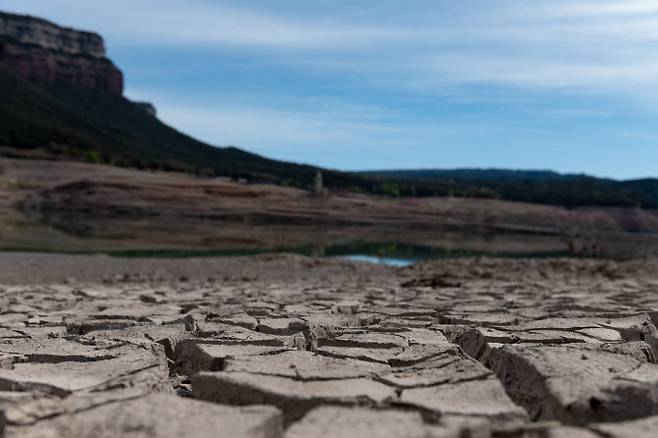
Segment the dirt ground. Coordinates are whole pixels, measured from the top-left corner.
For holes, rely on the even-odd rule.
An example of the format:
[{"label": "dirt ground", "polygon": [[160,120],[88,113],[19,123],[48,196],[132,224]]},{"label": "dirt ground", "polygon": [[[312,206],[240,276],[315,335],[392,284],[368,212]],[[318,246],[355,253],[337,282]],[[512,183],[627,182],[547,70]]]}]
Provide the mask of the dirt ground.
[{"label": "dirt ground", "polygon": [[0,437],[288,437],[653,437],[658,427],[658,261],[651,258],[624,263],[601,260],[546,259],[542,260],[475,258],[429,262],[401,268],[282,254],[229,258],[151,259],[0,253]]},{"label": "dirt ground", "polygon": [[350,193],[334,193],[316,198],[304,190],[266,185],[245,185],[223,179],[209,179],[174,173],[140,171],[82,163],[0,159],[0,249],[76,251],[90,252],[135,249],[223,249],[288,248],[302,246],[324,246],[356,242],[403,242],[489,253],[512,252],[520,254],[567,251],[577,254],[623,257],[658,254],[658,216],[656,212],[633,209],[586,208],[571,210],[551,206],[479,199],[429,198],[389,198]]}]

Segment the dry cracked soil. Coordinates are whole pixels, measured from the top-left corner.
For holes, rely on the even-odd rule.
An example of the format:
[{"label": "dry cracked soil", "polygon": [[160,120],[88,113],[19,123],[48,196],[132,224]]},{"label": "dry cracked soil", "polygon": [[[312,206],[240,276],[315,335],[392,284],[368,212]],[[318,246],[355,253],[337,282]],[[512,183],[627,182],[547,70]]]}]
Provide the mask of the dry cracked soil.
[{"label": "dry cracked soil", "polygon": [[534,437],[633,438],[658,436],[658,262],[652,259],[622,263],[599,260],[533,260],[469,259],[422,263],[405,269],[281,254],[241,258],[171,260],[0,253],[0,437],[247,437],[251,438],[358,437],[425,438],[456,437]]}]

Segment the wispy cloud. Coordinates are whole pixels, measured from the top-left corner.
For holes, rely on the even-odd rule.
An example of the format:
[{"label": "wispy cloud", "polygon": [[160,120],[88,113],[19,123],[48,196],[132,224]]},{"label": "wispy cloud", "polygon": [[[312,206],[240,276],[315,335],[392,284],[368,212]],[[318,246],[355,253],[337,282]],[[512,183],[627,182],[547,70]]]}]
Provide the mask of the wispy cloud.
[{"label": "wispy cloud", "polygon": [[583,60],[568,62],[568,60],[539,58],[531,55],[520,57],[515,57],[504,54],[497,56],[483,53],[476,57],[471,57],[460,54],[444,54],[427,59],[424,63],[430,77],[438,83],[466,82],[484,84],[495,84],[528,88],[554,89],[559,88],[575,88],[577,92],[615,91],[619,92],[637,90],[658,82],[658,62],[654,60],[640,60],[627,63],[604,59]]},{"label": "wispy cloud", "polygon": [[197,0],[115,0],[109,4],[77,0],[58,2],[39,0],[5,0],[6,6],[17,10],[34,10],[70,24],[82,25],[101,30],[116,45],[175,47],[204,47],[208,50],[236,47],[292,64],[346,69],[378,79],[396,75],[403,83],[414,79],[429,84],[428,77],[435,76],[438,81],[473,83],[501,83],[508,86],[535,87],[585,87],[595,90],[627,92],[629,87],[658,83],[655,60],[658,56],[658,0],[595,1],[583,0],[502,1],[493,5],[489,2],[474,1],[483,12],[473,14],[472,9],[456,11],[453,16],[441,17],[428,3],[420,2],[427,10],[427,19],[399,8],[399,17],[378,16],[375,9],[369,14],[348,13],[362,4],[358,0],[350,6],[336,7],[334,13],[294,13],[296,8],[273,7],[261,2],[236,5],[224,2]]},{"label": "wispy cloud", "polygon": [[559,0],[547,4],[544,2],[538,2],[534,5],[521,8],[529,15],[533,15],[539,13],[542,17],[549,18],[572,18],[614,16],[623,16],[658,13],[658,3],[654,0],[627,0],[619,1],[615,0],[585,1],[569,1]]},{"label": "wispy cloud", "polygon": [[64,16],[70,22],[83,23],[96,29],[103,29],[103,33],[110,36],[122,44],[143,45],[168,45],[183,46],[193,44],[231,45],[266,48],[297,49],[336,49],[349,50],[359,47],[369,47],[389,41],[398,41],[415,37],[414,33],[404,29],[357,25],[342,25],[289,18],[273,12],[262,13],[248,8],[238,8],[224,5],[220,3],[197,0],[116,0],[104,7],[86,0],[67,0],[64,14],[60,3],[32,0],[6,0],[7,7],[17,10],[36,9],[51,17]]},{"label": "wispy cloud", "polygon": [[[44,16],[63,24],[98,31],[107,38],[110,56],[130,56],[119,60],[128,70],[129,96],[155,101],[165,121],[218,145],[236,144],[278,157],[346,167],[368,167],[367,161],[394,160],[397,168],[410,158],[447,166],[449,157],[460,157],[462,165],[485,159],[487,164],[526,166],[523,153],[533,145],[561,150],[579,162],[561,168],[575,171],[605,144],[610,169],[631,155],[618,156],[615,151],[634,147],[644,155],[658,129],[654,119],[658,113],[658,0],[467,0],[459,2],[428,0],[381,0],[374,8],[371,0],[304,2],[300,0],[114,0],[108,3],[85,0],[2,0],[1,8]],[[527,161],[543,159],[541,167],[552,164],[552,156],[535,153]],[[640,131],[630,146],[628,132]],[[189,92],[202,92],[209,96],[185,96]],[[215,89],[223,90],[221,96],[210,96]]]},{"label": "wispy cloud", "polygon": [[[364,159],[382,149],[403,149],[418,144],[419,140],[434,138],[441,133],[455,133],[456,127],[443,127],[420,120],[408,120],[400,126],[400,116],[396,111],[372,106],[346,105],[343,101],[316,107],[312,99],[300,101],[286,108],[263,105],[252,105],[229,103],[201,102],[196,98],[184,99],[158,94],[157,98],[159,115],[164,121],[182,125],[197,136],[206,140],[221,139],[221,146],[248,144],[260,151],[275,156],[285,156],[289,151],[297,150],[299,158],[314,161],[311,157],[329,153],[337,156],[360,155]],[[136,96],[153,96],[153,92],[134,90],[130,93]],[[327,144],[332,145],[331,151],[327,151]]]}]

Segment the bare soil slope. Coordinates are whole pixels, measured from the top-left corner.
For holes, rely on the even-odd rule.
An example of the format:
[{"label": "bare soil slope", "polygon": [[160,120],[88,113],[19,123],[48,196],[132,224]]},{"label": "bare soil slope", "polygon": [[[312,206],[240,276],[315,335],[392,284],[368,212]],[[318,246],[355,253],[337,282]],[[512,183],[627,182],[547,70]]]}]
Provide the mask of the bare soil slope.
[{"label": "bare soil slope", "polygon": [[[100,165],[54,161],[0,159],[0,201],[5,247],[30,248],[28,236],[73,250],[120,248],[131,245],[142,248],[275,248],[359,239],[369,241],[401,241],[437,245],[465,244],[476,249],[489,246],[504,251],[534,250],[555,251],[567,249],[568,240],[587,246],[604,236],[607,242],[628,242],[635,247],[653,245],[656,240],[649,234],[658,231],[658,215],[651,211],[627,209],[588,209],[568,210],[550,206],[492,200],[439,198],[390,198],[348,193],[333,193],[318,198],[301,189],[268,185],[247,185],[225,179],[196,177],[177,173],[139,171]],[[465,235],[489,237],[469,242]],[[644,233],[630,235],[623,232],[630,229]]]}]

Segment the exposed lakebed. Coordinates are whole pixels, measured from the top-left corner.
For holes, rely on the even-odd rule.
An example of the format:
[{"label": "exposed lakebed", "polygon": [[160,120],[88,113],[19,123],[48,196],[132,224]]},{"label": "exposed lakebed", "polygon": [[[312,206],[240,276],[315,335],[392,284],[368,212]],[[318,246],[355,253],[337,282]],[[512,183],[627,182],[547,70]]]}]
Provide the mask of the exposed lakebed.
[{"label": "exposed lakebed", "polygon": [[81,255],[0,253],[0,306],[3,310],[0,332],[0,419],[2,437],[175,437],[308,438],[357,436],[454,438],[459,437],[651,437],[658,426],[657,315],[655,259],[620,263],[607,260],[451,258],[399,268],[288,254],[245,257],[133,258]]}]

